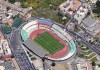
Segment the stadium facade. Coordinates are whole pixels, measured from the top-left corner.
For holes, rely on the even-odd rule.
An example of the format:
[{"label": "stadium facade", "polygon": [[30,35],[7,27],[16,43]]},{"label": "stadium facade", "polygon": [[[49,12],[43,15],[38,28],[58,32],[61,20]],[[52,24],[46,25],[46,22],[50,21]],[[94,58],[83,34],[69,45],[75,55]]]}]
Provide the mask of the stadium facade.
[{"label": "stadium facade", "polygon": [[[61,61],[66,60],[72,57],[76,52],[76,46],[74,42],[72,37],[67,33],[65,29],[62,28],[58,25],[49,20],[45,19],[36,19],[34,20],[33,20],[29,22],[22,27],[21,34],[22,42],[23,40],[24,44],[26,47],[27,48],[32,52],[38,56],[42,58],[45,57],[47,59],[55,61]],[[47,31],[54,34],[53,36],[59,40],[59,42],[63,43],[64,44],[64,48],[61,49],[54,54],[51,54],[44,50],[40,45],[35,43],[34,41],[33,43],[33,39],[36,38],[39,33],[40,33],[40,34],[44,32]],[[57,37],[54,36],[56,35]]]}]

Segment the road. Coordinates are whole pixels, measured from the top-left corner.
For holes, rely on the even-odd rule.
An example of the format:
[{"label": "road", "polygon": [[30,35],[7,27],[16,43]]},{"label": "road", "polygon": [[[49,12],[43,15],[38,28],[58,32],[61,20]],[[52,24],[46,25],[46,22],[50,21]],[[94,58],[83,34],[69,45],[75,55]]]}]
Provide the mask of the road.
[{"label": "road", "polygon": [[95,52],[99,55],[100,55],[100,49],[99,49],[94,46],[93,46],[90,44],[80,36],[76,33],[73,31],[66,29],[68,32],[69,33],[75,38],[78,39],[80,39],[81,42],[87,46],[87,47]]},{"label": "road", "polygon": [[[95,52],[99,55],[100,55],[100,49],[94,46],[89,43],[84,39],[75,32],[70,30],[66,29],[74,38],[79,39],[81,39],[79,40],[89,48]],[[85,31],[85,34],[90,36],[93,37],[92,35],[85,30],[84,30],[85,29],[77,24],[80,28]],[[71,19],[73,19],[75,14],[77,13],[75,11],[75,13],[72,17]],[[67,28],[67,25],[70,25],[68,24],[66,24],[65,28]],[[91,12],[91,8],[89,4],[89,6]],[[82,4],[85,2],[82,2],[81,7],[82,5]],[[80,8],[79,6],[78,10]],[[68,22],[69,23],[72,21]],[[99,42],[99,44],[100,44],[100,43]]]},{"label": "road", "polygon": [[65,27],[67,27],[74,18],[74,16],[75,16],[77,12],[83,4],[83,2],[81,2],[81,4],[77,9],[75,12],[76,13],[73,13],[70,20],[66,23]]},{"label": "road", "polygon": [[20,70],[35,70],[35,68],[31,62],[29,60],[23,48],[22,49],[22,45],[20,43],[19,37],[20,37],[19,33],[20,31],[19,30],[15,30],[14,32],[13,30],[11,37],[12,35],[10,42],[10,46],[16,60],[20,68]]}]

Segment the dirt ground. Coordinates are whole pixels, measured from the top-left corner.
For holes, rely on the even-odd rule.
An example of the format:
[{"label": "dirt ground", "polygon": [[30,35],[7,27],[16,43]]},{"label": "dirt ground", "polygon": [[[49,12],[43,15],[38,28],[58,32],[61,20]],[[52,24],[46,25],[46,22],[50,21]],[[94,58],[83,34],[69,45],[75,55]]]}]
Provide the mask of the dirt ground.
[{"label": "dirt ground", "polygon": [[53,69],[54,70],[68,70],[68,65],[66,64],[56,64],[55,68],[54,66]]}]

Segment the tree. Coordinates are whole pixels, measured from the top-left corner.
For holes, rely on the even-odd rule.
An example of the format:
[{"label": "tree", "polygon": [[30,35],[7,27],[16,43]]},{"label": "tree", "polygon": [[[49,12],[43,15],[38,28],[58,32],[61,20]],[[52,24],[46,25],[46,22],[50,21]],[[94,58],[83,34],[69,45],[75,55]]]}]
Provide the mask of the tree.
[{"label": "tree", "polygon": [[93,13],[95,13],[99,14],[100,12],[100,1],[97,1],[96,4],[96,8],[93,9]]},{"label": "tree", "polygon": [[8,0],[9,2],[13,4],[13,2],[14,4],[16,0]]},{"label": "tree", "polygon": [[95,62],[92,61],[92,66],[95,66],[96,65]]},{"label": "tree", "polygon": [[54,61],[53,63],[50,65],[54,67],[56,65]]},{"label": "tree", "polygon": [[95,13],[99,14],[100,12],[100,8],[95,8],[94,10],[93,8],[93,13]]},{"label": "tree", "polygon": [[7,11],[11,9],[9,6],[5,9],[7,9]]},{"label": "tree", "polygon": [[100,9],[100,1],[97,1],[96,3],[96,7],[99,7]]},{"label": "tree", "polygon": [[97,65],[100,67],[100,64]]},{"label": "tree", "polygon": [[36,57],[32,57],[31,60],[36,60],[37,58]]},{"label": "tree", "polygon": [[78,56],[82,58],[84,58],[84,56],[81,52]]},{"label": "tree", "polygon": [[43,57],[42,59],[43,63],[45,61],[45,57]]}]

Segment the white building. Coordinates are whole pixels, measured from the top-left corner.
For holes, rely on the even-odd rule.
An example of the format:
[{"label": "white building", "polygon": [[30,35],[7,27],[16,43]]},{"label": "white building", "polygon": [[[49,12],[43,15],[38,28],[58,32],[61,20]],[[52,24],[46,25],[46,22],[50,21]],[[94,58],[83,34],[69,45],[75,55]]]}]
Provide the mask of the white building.
[{"label": "white building", "polygon": [[7,40],[1,40],[2,47],[4,52],[6,56],[10,56],[12,54],[9,46]]},{"label": "white building", "polygon": [[37,59],[33,61],[33,63],[36,69],[39,70],[44,70],[42,61],[39,59]]},{"label": "white building", "polygon": [[100,31],[100,22],[98,22],[90,16],[88,17],[83,20],[81,25],[87,30],[90,31],[91,34],[95,35],[99,33]]},{"label": "white building", "polygon": [[12,55],[11,50],[6,39],[4,37],[2,33],[0,31],[0,56],[11,56]]},{"label": "white building", "polygon": [[83,4],[76,13],[74,17],[75,20],[79,25],[83,19],[84,19],[88,12],[88,4]]},{"label": "white building", "polygon": [[96,3],[98,1],[96,0],[89,0],[93,3]]},{"label": "white building", "polygon": [[62,3],[59,7],[60,14],[61,12],[63,15],[67,15],[71,16],[78,8],[81,4],[81,2],[77,0],[67,0],[66,2]]},{"label": "white building", "polygon": [[75,62],[78,70],[92,70],[92,64],[90,62],[80,58],[77,58],[77,60]]}]

